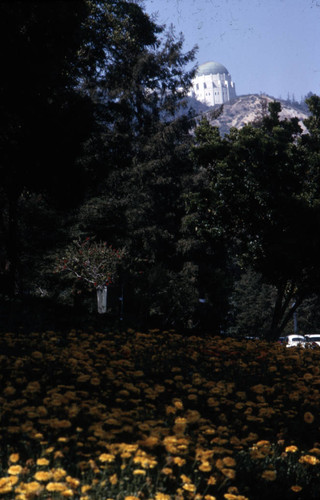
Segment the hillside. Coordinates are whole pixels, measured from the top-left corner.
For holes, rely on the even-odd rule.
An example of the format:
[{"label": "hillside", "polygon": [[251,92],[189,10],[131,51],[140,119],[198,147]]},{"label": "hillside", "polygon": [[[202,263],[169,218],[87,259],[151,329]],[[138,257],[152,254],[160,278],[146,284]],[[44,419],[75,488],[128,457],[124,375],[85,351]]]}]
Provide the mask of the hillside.
[{"label": "hillside", "polygon": [[246,124],[259,120],[267,111],[269,102],[276,100],[281,102],[282,110],[280,116],[283,119],[290,119],[298,116],[301,128],[304,130],[303,120],[308,117],[308,114],[297,106],[287,104],[287,102],[264,95],[251,94],[237,97],[236,99],[228,103],[224,104],[222,114],[216,119],[212,116],[214,111],[218,110],[220,106],[215,106],[208,109],[208,107],[204,105],[196,110],[202,113],[198,115],[198,119],[206,115],[212,125],[219,127],[221,134],[224,135],[228,133],[231,127],[240,128]]}]

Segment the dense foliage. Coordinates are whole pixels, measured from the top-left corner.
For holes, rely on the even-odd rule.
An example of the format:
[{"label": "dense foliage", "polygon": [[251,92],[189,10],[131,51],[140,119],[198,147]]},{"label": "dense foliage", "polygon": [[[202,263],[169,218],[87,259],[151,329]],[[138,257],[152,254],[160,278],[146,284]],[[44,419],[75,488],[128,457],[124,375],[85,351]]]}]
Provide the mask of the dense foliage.
[{"label": "dense foliage", "polygon": [[[79,283],[75,286],[55,273],[57,257],[70,250],[70,243],[91,238],[104,245],[125,251],[117,285],[110,289],[110,316],[116,318],[118,297],[122,300],[121,314],[130,324],[245,334],[275,338],[291,328],[293,315],[298,312],[302,324],[315,329],[320,328],[315,308],[319,294],[319,151],[319,97],[309,96],[310,117],[305,123],[309,133],[303,133],[296,119],[283,121],[279,120],[280,104],[272,103],[259,121],[223,136],[205,120],[196,123],[190,106],[183,107],[193,73],[191,66],[196,50],[183,53],[183,38],[170,29],[160,26],[143,11],[142,3],[125,0],[95,0],[59,1],[0,2],[1,38],[6,49],[3,54],[4,75],[0,83],[1,136],[0,237],[0,314],[4,324],[15,317],[15,325],[23,327],[36,315],[41,323],[57,326],[64,313],[52,315],[52,311],[64,310],[71,323],[76,317],[90,323],[93,309],[89,293]],[[244,283],[250,306],[239,292]]]}]

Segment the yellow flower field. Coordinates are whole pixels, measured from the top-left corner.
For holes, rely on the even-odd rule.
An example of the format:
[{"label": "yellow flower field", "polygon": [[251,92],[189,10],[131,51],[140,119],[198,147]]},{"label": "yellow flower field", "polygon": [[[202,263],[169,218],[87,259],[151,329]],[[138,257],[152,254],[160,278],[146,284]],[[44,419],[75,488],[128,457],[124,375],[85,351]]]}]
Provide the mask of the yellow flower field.
[{"label": "yellow flower field", "polygon": [[23,336],[17,333],[3,333],[0,339],[0,498],[21,500],[42,498],[53,499],[155,500],[186,499],[206,500],[305,499],[320,499],[320,349],[289,349],[277,343],[216,337],[183,336],[173,331],[158,331],[138,332],[131,330],[109,333],[72,331],[65,335],[50,331]]}]

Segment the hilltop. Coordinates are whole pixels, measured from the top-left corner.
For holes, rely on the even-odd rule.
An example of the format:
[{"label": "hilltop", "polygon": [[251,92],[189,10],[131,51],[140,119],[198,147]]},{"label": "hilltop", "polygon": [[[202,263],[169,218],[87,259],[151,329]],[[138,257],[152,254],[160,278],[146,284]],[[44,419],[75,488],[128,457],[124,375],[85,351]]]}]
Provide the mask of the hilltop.
[{"label": "hilltop", "polygon": [[252,94],[240,96],[223,105],[223,111],[219,117],[215,119],[215,113],[220,106],[209,107],[200,103],[195,106],[191,102],[190,105],[199,113],[197,116],[198,121],[201,117],[206,116],[212,125],[219,127],[221,134],[224,135],[228,133],[231,127],[240,128],[247,124],[260,120],[267,111],[269,103],[276,100],[281,103],[282,110],[280,114],[281,119],[290,119],[294,117],[299,118],[300,125],[304,131],[305,129],[303,122],[308,116],[308,112],[299,105],[290,104],[286,101],[265,95]]}]

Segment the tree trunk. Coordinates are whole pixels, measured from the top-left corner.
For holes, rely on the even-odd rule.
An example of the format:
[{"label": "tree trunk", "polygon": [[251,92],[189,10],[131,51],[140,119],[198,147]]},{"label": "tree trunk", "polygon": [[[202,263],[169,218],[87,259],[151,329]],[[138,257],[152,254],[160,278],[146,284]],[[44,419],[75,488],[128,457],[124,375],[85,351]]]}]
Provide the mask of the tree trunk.
[{"label": "tree trunk", "polygon": [[6,271],[8,288],[8,292],[10,296],[18,295],[21,291],[21,282],[20,263],[18,245],[18,202],[19,196],[16,194],[9,194],[8,207],[8,213],[5,239],[6,253]]},{"label": "tree trunk", "polygon": [[302,302],[304,298],[300,297],[295,300],[294,304],[290,308],[290,303],[293,299],[296,286],[294,282],[288,283],[287,281],[282,283],[278,286],[276,302],[275,303],[272,321],[270,329],[266,337],[267,340],[277,340],[281,335],[281,334],[291,318],[293,318],[294,313]]}]

